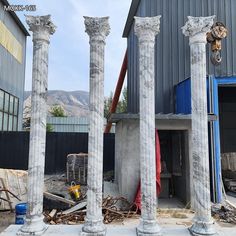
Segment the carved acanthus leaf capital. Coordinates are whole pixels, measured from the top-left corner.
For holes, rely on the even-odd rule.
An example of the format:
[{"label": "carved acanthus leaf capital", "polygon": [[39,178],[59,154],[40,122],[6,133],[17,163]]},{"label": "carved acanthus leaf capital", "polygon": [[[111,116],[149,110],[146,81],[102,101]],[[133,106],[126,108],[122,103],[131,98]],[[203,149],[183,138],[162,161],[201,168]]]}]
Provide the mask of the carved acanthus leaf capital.
[{"label": "carved acanthus leaf capital", "polygon": [[86,33],[92,38],[105,41],[106,36],[108,36],[110,32],[109,17],[90,17],[84,16],[85,30]]},{"label": "carved acanthus leaf capital", "polygon": [[55,33],[56,27],[52,22],[51,19],[51,15],[39,16],[34,16],[26,15],[26,21],[29,26],[29,30],[35,33],[35,32],[40,31],[46,31],[51,35]]},{"label": "carved acanthus leaf capital", "polygon": [[183,34],[186,36],[192,37],[200,33],[200,34],[204,34],[205,33],[210,32],[212,26],[214,22],[215,16],[203,17],[196,17],[188,16],[188,20],[184,26],[182,28]]},{"label": "carved acanthus leaf capital", "polygon": [[154,41],[155,37],[160,31],[160,20],[161,16],[159,15],[160,16],[150,17],[134,17],[135,21],[134,29],[135,33],[139,39]]}]

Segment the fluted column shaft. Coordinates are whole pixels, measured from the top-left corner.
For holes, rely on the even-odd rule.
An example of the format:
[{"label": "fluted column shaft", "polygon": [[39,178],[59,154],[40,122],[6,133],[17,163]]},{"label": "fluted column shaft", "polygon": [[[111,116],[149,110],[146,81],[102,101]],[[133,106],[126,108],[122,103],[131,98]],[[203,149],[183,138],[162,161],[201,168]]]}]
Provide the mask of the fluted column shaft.
[{"label": "fluted column shaft", "polygon": [[212,227],[211,210],[210,191],[209,168],[208,131],[207,95],[206,80],[206,33],[209,32],[212,25],[214,17],[189,17],[189,20],[183,28],[183,31],[185,35],[190,37],[191,71],[191,96],[192,118],[192,152],[193,174],[193,199],[194,209],[196,212],[193,225],[189,230],[195,235],[210,235],[215,234],[214,228]]},{"label": "fluted column shaft", "polygon": [[31,16],[27,16],[27,22],[33,32],[33,61],[32,84],[31,107],[31,118],[30,135],[29,154],[28,177],[28,208],[26,221],[19,233],[22,234],[41,234],[46,230],[46,226],[43,220],[43,201],[44,179],[45,157],[46,131],[46,125],[47,107],[46,102],[48,79],[48,58],[49,36],[54,33],[55,27],[52,23],[49,16],[35,17]]},{"label": "fluted column shaft", "polygon": [[105,235],[106,230],[103,223],[102,210],[102,193],[103,171],[103,143],[104,121],[104,56],[105,38],[109,33],[108,17],[100,18],[95,18],[85,17],[85,21],[86,31],[90,38],[90,124],[89,133],[88,156],[88,169],[87,188],[88,186],[87,195],[87,207],[86,220],[82,230],[83,230],[82,235]]},{"label": "fluted column shaft", "polygon": [[141,181],[142,204],[141,209],[141,221],[139,226],[137,229],[137,235],[160,235],[160,229],[157,223],[156,215],[157,205],[156,182],[155,134],[155,81],[154,60],[155,36],[159,33],[160,21],[160,16],[147,18],[135,17],[135,34],[137,35],[139,43],[139,59],[140,101],[140,159]]}]

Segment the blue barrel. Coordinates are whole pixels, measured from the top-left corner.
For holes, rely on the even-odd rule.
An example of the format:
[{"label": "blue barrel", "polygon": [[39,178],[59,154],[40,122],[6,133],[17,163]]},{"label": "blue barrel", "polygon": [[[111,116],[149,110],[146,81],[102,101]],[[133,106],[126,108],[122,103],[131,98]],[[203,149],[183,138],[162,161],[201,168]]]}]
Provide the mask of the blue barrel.
[{"label": "blue barrel", "polygon": [[19,203],[21,204],[17,204],[15,207],[15,224],[22,225],[20,224],[24,224],[26,216],[27,207],[27,203]]}]

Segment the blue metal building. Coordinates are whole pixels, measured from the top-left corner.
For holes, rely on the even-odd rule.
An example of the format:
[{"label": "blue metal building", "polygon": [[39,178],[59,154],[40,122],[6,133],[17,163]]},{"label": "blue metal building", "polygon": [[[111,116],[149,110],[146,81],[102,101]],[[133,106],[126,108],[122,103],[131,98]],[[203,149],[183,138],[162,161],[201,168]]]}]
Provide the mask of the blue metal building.
[{"label": "blue metal building", "polygon": [[4,10],[4,6],[9,6],[9,2],[5,0],[1,0],[0,3],[0,131],[14,131],[22,129],[23,103],[24,95],[25,75],[26,47],[26,39],[29,34],[17,16],[13,11],[8,11]]},{"label": "blue metal building", "polygon": [[216,19],[226,25],[229,33],[227,37],[222,43],[222,62],[220,66],[216,67],[211,63],[209,45],[207,47],[207,69],[208,79],[206,78],[208,93],[208,112],[216,115],[218,119],[209,123],[210,156],[212,196],[213,200],[218,202],[222,200],[221,169],[221,153],[226,152],[236,152],[236,126],[234,125],[236,117],[236,46],[233,39],[236,39],[236,15],[234,11],[236,4],[236,0],[133,0],[131,6],[125,28],[122,36],[127,38],[128,52],[128,77],[127,81],[128,97],[128,112],[136,114],[139,113],[139,94],[138,63],[138,48],[137,39],[134,33],[134,16],[150,17],[151,16],[162,15],[161,21],[160,32],[156,40],[155,58],[156,106],[156,114],[160,113],[191,114],[190,67],[190,50],[187,38],[182,33],[181,28],[187,20],[187,16],[205,16],[216,15]]}]

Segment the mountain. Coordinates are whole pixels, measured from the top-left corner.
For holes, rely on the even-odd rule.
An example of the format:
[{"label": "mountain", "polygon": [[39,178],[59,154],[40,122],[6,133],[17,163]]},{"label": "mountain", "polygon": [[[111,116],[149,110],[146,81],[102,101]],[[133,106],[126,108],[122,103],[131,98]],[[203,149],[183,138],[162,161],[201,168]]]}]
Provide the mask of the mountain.
[{"label": "mountain", "polygon": [[[54,104],[59,105],[63,107],[65,111],[67,116],[75,116],[77,117],[88,116],[89,112],[89,93],[85,91],[69,91],[55,90],[52,90],[48,91],[48,99],[47,97],[48,111]],[[31,104],[31,91],[25,91],[24,98],[24,117],[25,117],[29,116]]]}]

